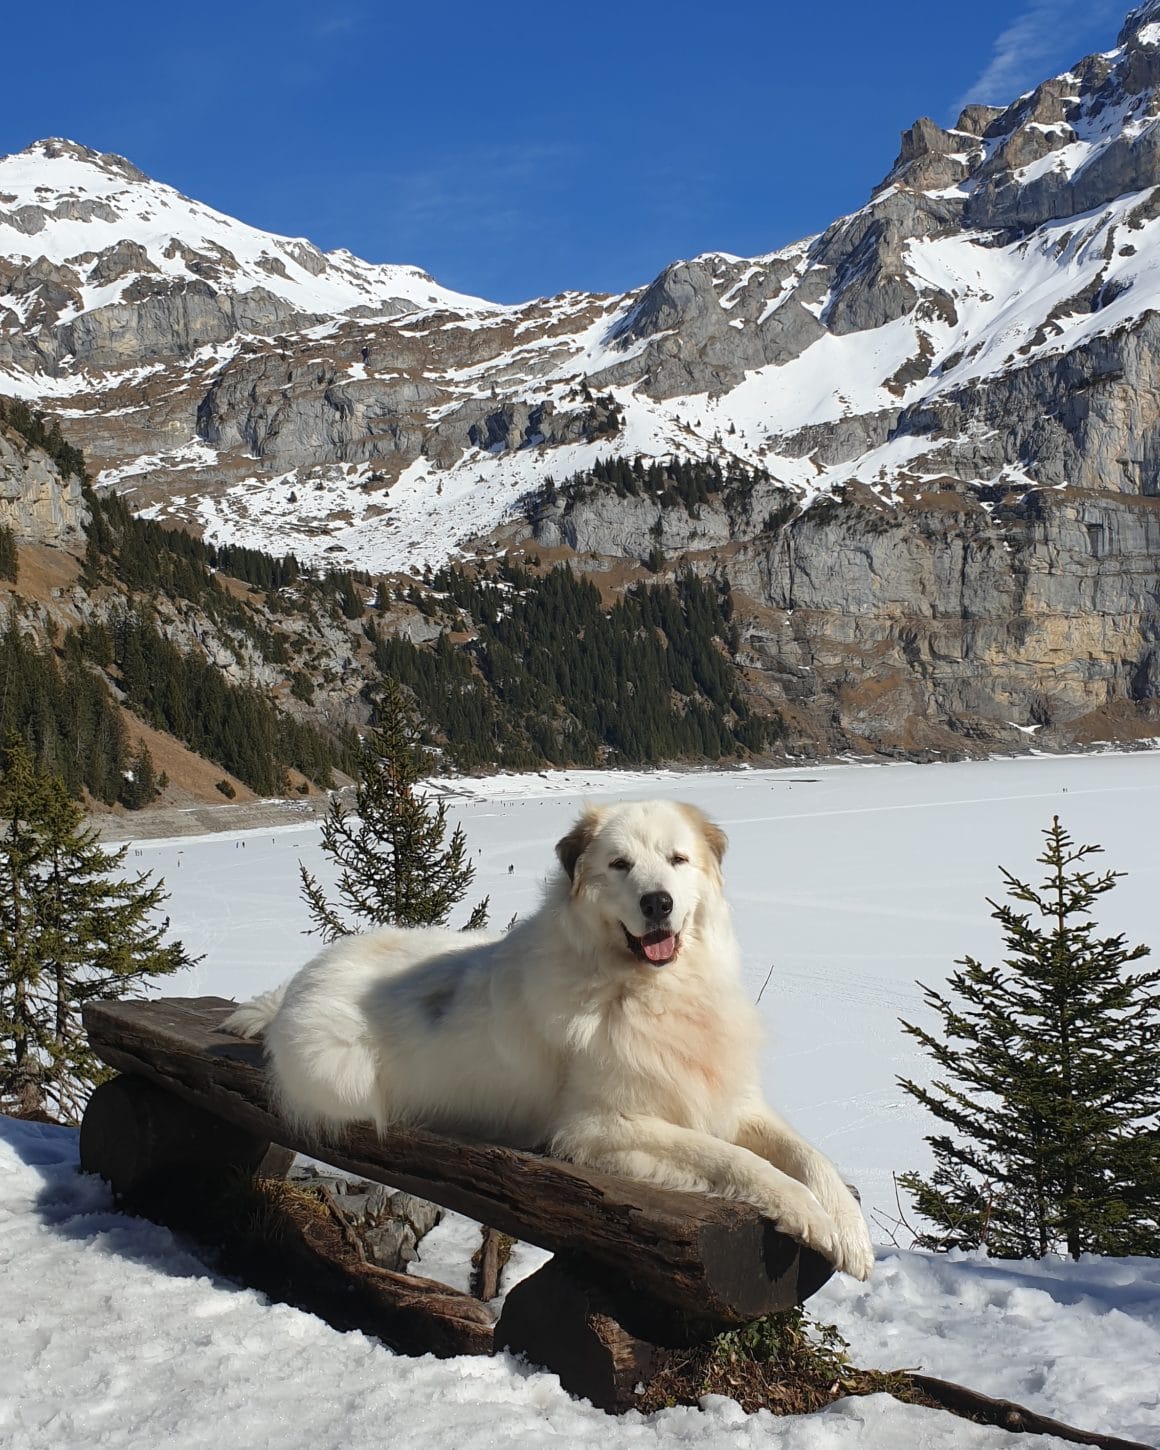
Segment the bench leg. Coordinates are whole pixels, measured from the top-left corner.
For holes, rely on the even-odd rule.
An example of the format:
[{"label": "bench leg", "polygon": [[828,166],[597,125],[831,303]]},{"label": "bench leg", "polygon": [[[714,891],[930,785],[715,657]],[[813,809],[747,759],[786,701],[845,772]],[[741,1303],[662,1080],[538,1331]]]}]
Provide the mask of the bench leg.
[{"label": "bench leg", "polygon": [[508,1292],[495,1332],[495,1348],[508,1348],[558,1375],[563,1387],[571,1394],[589,1399],[595,1406],[610,1412],[620,1412],[633,1406],[636,1386],[648,1379],[658,1347],[630,1331],[623,1325],[609,1296],[582,1282],[555,1258]]},{"label": "bench leg", "polygon": [[134,1211],[172,1223],[196,1214],[200,1203],[229,1185],[258,1175],[283,1178],[295,1156],[290,1150],[277,1147],[190,1104],[141,1077],[123,1074],[98,1086],[85,1109],[80,1136],[81,1170],[98,1174],[109,1183],[118,1202]]}]

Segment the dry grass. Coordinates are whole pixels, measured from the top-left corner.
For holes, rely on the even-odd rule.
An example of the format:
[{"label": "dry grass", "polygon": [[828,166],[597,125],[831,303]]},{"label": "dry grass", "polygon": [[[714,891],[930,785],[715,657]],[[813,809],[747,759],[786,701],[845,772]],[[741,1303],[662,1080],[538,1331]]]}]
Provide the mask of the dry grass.
[{"label": "dry grass", "polygon": [[762,1408],[778,1415],[809,1414],[841,1397],[886,1392],[907,1403],[935,1407],[935,1402],[918,1390],[905,1371],[884,1372],[860,1370],[849,1364],[848,1347],[834,1326],[816,1323],[800,1308],[764,1318],[693,1348],[666,1351],[636,1405],[643,1413],[677,1405],[696,1405],[706,1393],[732,1397],[748,1414]]}]

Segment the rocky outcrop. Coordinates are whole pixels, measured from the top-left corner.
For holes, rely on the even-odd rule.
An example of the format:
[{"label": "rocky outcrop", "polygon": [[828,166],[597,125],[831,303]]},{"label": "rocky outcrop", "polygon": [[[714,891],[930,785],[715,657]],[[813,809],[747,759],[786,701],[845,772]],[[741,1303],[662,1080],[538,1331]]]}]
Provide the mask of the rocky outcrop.
[{"label": "rocky outcrop", "polygon": [[864,487],[796,513],[788,493],[760,483],[749,497],[700,506],[698,519],[643,499],[618,500],[611,490],[556,501],[529,525],[530,540],[639,562],[655,541],[674,564],[730,579],[744,624],[741,660],[765,702],[797,720],[804,740],[834,750],[970,752],[1020,740],[1016,728],[1039,727],[1058,740],[1087,739],[1093,716],[1124,705],[1142,722],[1160,719],[1160,602],[1156,586],[1160,541],[1160,499],[1079,489],[1011,491],[990,499],[948,477],[889,506]]},{"label": "rocky outcrop", "polygon": [[786,688],[786,698],[802,704],[828,694],[844,730],[871,743],[914,748],[941,730],[1001,739],[1011,725],[1065,727],[1117,701],[1142,701],[1154,668],[1157,623],[1156,560],[1160,553],[1160,501],[1040,491],[986,508],[948,483],[944,490],[919,494],[902,510],[888,510],[866,496],[807,511],[766,547],[747,547],[731,563],[730,576],[775,610],[778,627],[756,653],[802,671]]},{"label": "rocky outcrop", "polygon": [[78,480],[72,476],[62,477],[50,458],[39,449],[30,447],[0,420],[0,524],[11,529],[18,543],[43,543],[58,547],[70,547],[82,542],[88,513]]}]

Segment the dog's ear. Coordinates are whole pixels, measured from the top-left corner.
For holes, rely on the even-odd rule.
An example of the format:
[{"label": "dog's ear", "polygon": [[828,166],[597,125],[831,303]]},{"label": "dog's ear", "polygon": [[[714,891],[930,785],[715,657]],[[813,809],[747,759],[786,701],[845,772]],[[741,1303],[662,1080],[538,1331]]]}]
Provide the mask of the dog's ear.
[{"label": "dog's ear", "polygon": [[570,881],[575,882],[577,865],[581,857],[593,840],[599,823],[599,816],[595,810],[589,809],[582,816],[569,833],[556,844],[556,854]]},{"label": "dog's ear", "polygon": [[727,847],[728,839],[725,833],[717,824],[705,817],[702,826],[703,834],[708,845],[718,864],[722,863]]},{"label": "dog's ear", "polygon": [[728,843],[726,833],[705,815],[698,807],[683,803],[679,803],[681,810],[701,834],[718,866],[722,862]]}]

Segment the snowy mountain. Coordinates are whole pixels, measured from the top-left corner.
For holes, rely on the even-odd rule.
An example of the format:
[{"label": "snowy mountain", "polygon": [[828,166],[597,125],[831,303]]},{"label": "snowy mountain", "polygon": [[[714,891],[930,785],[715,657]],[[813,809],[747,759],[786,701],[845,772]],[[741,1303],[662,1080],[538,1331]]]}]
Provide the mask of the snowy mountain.
[{"label": "snowy mountain", "polygon": [[[383,573],[522,544],[618,570],[659,558],[725,574],[747,605],[742,659],[768,702],[845,749],[853,739],[908,752],[983,747],[1019,728],[1066,726],[1068,740],[1150,732],[1160,681],[1155,573],[1160,530],[1160,8],[1153,0],[1129,14],[1114,51],[1089,57],[1003,108],[968,106],[950,130],[920,119],[865,207],[799,244],[751,260],[713,253],[673,264],[649,285],[619,297],[574,293],[503,307],[448,292],[414,269],[377,266],[248,228],[145,178],[128,163],[66,142],[43,142],[0,163],[0,389],[51,406],[101,475],[143,511],[189,523],[207,536]],[[704,499],[599,483],[547,489],[611,459],[713,459],[726,482]]]},{"label": "snowy mountain", "polygon": [[[52,140],[0,161],[0,389],[65,405],[80,440],[107,466],[105,479],[222,537],[280,542],[380,569],[440,558],[465,538],[495,527],[532,483],[573,473],[610,454],[719,456],[762,466],[806,500],[856,479],[889,498],[937,477],[988,485],[1034,481],[1140,494],[1156,487],[1152,421],[1128,403],[1092,437],[1090,411],[1059,395],[1104,383],[1127,338],[1147,336],[1160,288],[1160,18],[1152,3],[1129,16],[1116,51],[1091,57],[1002,110],[969,106],[951,131],[923,119],[905,134],[897,162],[864,208],[800,245],[752,260],[712,254],[672,265],[648,287],[618,298],[574,293],[503,308],[446,291],[414,268],[375,266],[247,227],[148,179],[125,161]],[[614,397],[624,423],[607,431],[579,403],[581,389]]]},{"label": "snowy mountain", "polygon": [[[99,154],[65,140],[51,138],[0,160],[0,246],[5,257],[27,265],[3,275],[7,286],[5,328],[50,329],[56,346],[46,349],[42,359],[52,368],[81,365],[108,343],[95,319],[109,309],[122,309],[105,323],[130,322],[129,307],[149,309],[149,300],[199,289],[222,298],[250,297],[254,322],[340,315],[395,315],[431,305],[487,309],[489,305],[444,289],[416,267],[371,265],[341,250],[324,255],[306,239],[278,237],[243,224],[154,181],[121,157]],[[143,329],[131,341],[147,357],[150,343]],[[89,328],[74,325],[88,316]]]}]

